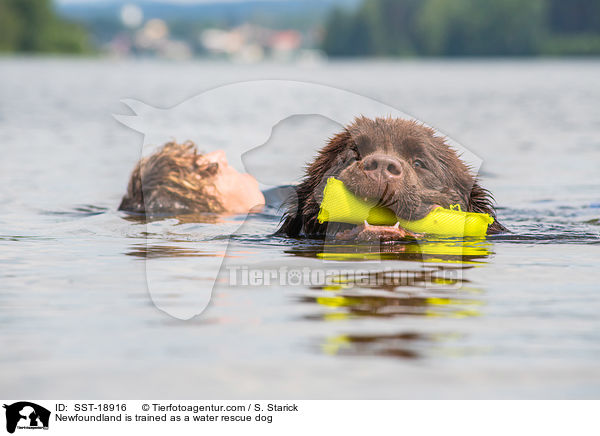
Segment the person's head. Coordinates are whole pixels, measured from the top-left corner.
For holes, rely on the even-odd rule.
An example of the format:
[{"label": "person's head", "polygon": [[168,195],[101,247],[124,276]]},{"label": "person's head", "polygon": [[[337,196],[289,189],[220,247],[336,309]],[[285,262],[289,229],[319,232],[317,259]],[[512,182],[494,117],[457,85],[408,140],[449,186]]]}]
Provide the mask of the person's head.
[{"label": "person's head", "polygon": [[258,187],[257,181],[250,174],[241,174],[229,165],[223,151],[217,151],[203,155],[198,153],[194,144],[189,141],[183,144],[172,142],[168,143],[151,156],[141,159],[133,170],[126,193],[118,209],[147,215],[145,216],[194,214],[199,213],[246,213],[264,204],[264,198]]}]

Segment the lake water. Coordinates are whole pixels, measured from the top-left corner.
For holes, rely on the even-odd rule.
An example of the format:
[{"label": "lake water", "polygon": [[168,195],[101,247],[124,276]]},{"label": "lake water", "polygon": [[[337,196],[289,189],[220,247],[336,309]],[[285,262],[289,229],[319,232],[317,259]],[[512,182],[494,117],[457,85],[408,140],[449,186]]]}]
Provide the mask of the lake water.
[{"label": "lake water", "polygon": [[[224,63],[0,58],[0,251],[0,391],[8,398],[599,398],[600,389],[600,62],[575,60],[351,62],[310,65],[233,65]],[[135,98],[158,107],[170,107],[215,86],[256,79],[292,79],[334,86],[387,103],[437,128],[482,158],[482,184],[493,192],[499,206],[499,217],[513,233],[478,241],[442,241],[374,249],[330,246],[269,236],[280,221],[274,209],[248,219],[230,216],[215,224],[166,220],[145,224],[116,211],[132,167],[140,155],[143,136],[117,122],[111,114],[127,112],[119,99]],[[188,307],[194,299],[190,283],[200,291],[210,285],[205,273],[212,272],[225,251],[226,256],[207,311],[185,322],[167,313]],[[358,275],[323,285],[294,281],[287,273],[307,270],[336,275],[334,271],[359,271]],[[279,278],[264,286],[242,284],[245,267],[286,275],[288,282],[281,284]],[[271,162],[262,161],[262,181],[278,180],[279,162],[297,160],[301,152],[290,148]],[[383,273],[411,278],[392,283],[360,281]]]}]

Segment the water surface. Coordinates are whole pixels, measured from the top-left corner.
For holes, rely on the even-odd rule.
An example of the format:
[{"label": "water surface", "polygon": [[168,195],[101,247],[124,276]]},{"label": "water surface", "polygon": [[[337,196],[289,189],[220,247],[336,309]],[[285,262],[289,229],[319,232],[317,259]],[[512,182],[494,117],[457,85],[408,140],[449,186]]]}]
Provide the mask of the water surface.
[{"label": "water surface", "polygon": [[[600,248],[600,61],[363,62],[316,65],[267,65],[245,66],[203,62],[4,59],[0,60],[0,200],[0,344],[3,348],[0,381],[4,397],[33,398],[282,398],[597,398],[600,392],[600,275],[598,267]],[[483,158],[482,184],[493,192],[499,205],[499,218],[514,232],[480,241],[432,241],[422,244],[400,244],[377,250],[272,237],[280,218],[274,209],[250,218],[228,217],[213,224],[173,219],[144,223],[116,211],[130,171],[141,153],[142,136],[117,123],[110,114],[125,112],[118,100],[130,96],[160,107],[170,107],[209,88],[238,81],[267,78],[303,80],[339,87],[383,101],[431,124]],[[147,288],[146,266],[165,292],[153,296],[168,307],[185,307],[195,297],[182,290],[189,284],[202,288],[204,274],[224,252],[227,256],[209,308],[202,315],[185,322],[166,315],[153,304]],[[278,279],[265,286],[242,283],[244,268],[273,272]],[[297,284],[297,273],[321,270],[332,279],[326,284]],[[277,179],[278,165],[262,165],[263,177]],[[293,151],[277,159],[294,159]],[[231,243],[224,236],[235,230]]]}]

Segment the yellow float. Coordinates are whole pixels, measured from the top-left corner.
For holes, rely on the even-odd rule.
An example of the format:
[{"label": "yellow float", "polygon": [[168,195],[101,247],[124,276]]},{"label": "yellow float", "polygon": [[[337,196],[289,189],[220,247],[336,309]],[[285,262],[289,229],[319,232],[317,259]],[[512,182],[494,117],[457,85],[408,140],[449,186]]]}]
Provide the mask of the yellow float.
[{"label": "yellow float", "polygon": [[325,187],[318,217],[319,223],[330,222],[337,222],[355,224],[361,224],[366,222],[372,225],[381,225],[392,226],[397,223],[409,232],[451,237],[479,237],[486,236],[488,227],[495,221],[489,214],[466,212],[461,211],[459,205],[452,205],[450,209],[439,207],[435,208],[424,218],[414,221],[409,221],[398,218],[390,208],[377,207],[376,202],[364,201],[358,198],[346,188],[343,182],[330,176]]}]

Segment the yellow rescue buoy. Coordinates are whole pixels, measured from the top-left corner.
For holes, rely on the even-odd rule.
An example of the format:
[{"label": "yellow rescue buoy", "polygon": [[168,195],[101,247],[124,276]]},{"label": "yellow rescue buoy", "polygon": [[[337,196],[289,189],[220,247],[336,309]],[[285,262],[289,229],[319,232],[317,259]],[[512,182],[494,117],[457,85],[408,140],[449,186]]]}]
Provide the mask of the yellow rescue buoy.
[{"label": "yellow rescue buoy", "polygon": [[454,237],[480,237],[486,235],[488,227],[495,219],[488,214],[467,212],[460,211],[460,205],[454,205],[449,209],[438,207],[433,210],[424,218],[414,221],[409,221],[398,218],[391,209],[376,206],[376,202],[363,201],[350,192],[341,181],[332,177],[329,178],[325,187],[318,218],[320,223],[329,222],[338,222],[356,224],[361,224],[365,221],[372,225],[385,225],[392,226],[398,222],[405,229],[415,233],[420,233]]}]

